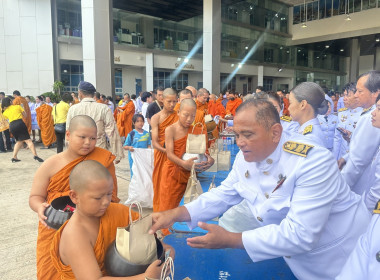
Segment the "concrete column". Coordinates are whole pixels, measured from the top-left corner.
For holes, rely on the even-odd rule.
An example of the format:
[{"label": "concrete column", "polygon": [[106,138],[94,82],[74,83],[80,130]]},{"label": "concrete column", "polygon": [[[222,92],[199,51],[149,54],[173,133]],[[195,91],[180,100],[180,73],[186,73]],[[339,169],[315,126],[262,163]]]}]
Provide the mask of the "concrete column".
[{"label": "concrete column", "polygon": [[113,34],[112,30],[113,26],[112,7],[112,0],[81,0],[82,22],[83,61],[84,73],[84,80],[93,83],[99,93],[107,95],[114,94],[114,62],[113,39]]},{"label": "concrete column", "polygon": [[308,67],[313,68],[314,66],[314,51],[312,50],[308,50]]},{"label": "concrete column", "polygon": [[144,44],[147,48],[151,49],[154,48],[154,26],[153,19],[151,18],[147,18],[143,17],[140,21],[140,29],[142,34],[144,38]]},{"label": "concrete column", "polygon": [[213,93],[220,93],[220,65],[221,55],[220,51],[221,47],[221,0],[204,0],[203,3],[203,87],[207,89]]},{"label": "concrete column", "polygon": [[257,86],[263,86],[263,80],[264,74],[263,76],[264,70],[264,66],[258,66],[258,79]]},{"label": "concrete column", "polygon": [[149,91],[154,90],[153,85],[153,77],[154,71],[153,73],[154,66],[153,53],[146,53],[146,72],[145,70],[146,76],[146,90]]},{"label": "concrete column", "polygon": [[374,61],[374,70],[376,70],[380,71],[380,46],[376,46],[375,50]]},{"label": "concrete column", "polygon": [[360,42],[359,38],[354,38],[351,40],[350,53],[350,71],[349,76],[350,82],[356,81],[357,78],[359,74],[359,69],[360,49]]}]

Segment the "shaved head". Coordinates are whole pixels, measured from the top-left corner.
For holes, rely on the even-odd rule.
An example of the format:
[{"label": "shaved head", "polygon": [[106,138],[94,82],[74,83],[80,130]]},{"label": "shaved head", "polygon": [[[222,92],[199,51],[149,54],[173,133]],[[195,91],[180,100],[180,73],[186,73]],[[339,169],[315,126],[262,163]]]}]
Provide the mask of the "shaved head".
[{"label": "shaved head", "polygon": [[217,97],[216,96],[215,94],[210,94],[210,99],[215,101]]},{"label": "shaved head", "polygon": [[85,160],[76,165],[71,172],[69,177],[69,181],[70,189],[79,192],[81,192],[88,188],[90,182],[94,181],[105,180],[112,180],[112,177],[110,173],[107,168],[106,168],[101,164],[97,161],[93,160]]},{"label": "shaved head", "polygon": [[184,89],[180,91],[179,94],[179,102],[180,102],[184,99],[188,98],[192,98],[192,93],[191,91],[187,89]]},{"label": "shaved head", "polygon": [[180,111],[186,106],[188,106],[196,109],[197,107],[197,106],[194,100],[190,98],[186,98],[182,100],[180,104],[180,108],[179,111]]},{"label": "shaved head", "polygon": [[72,133],[74,131],[78,129],[78,127],[97,128],[95,121],[90,117],[86,115],[77,115],[71,119],[69,127],[69,131]]},{"label": "shaved head", "polygon": [[177,93],[174,89],[170,88],[166,88],[163,92],[163,97],[164,99],[169,96],[177,96]]},{"label": "shaved head", "polygon": [[192,93],[192,97],[195,98],[197,94],[197,90],[193,87],[191,86],[187,86],[186,89],[190,90]]},{"label": "shaved head", "polygon": [[209,92],[207,89],[203,88],[202,88],[200,89],[199,89],[197,93],[197,97],[206,95],[207,94],[208,96]]}]

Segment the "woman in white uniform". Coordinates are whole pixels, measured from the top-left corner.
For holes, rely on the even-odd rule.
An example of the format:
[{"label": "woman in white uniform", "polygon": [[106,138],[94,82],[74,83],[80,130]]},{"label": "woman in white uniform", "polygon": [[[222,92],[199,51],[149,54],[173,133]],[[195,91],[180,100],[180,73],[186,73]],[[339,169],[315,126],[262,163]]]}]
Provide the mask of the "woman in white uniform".
[{"label": "woman in white uniform", "polygon": [[303,135],[314,142],[321,144],[327,148],[327,144],[325,140],[325,137],[317,117],[318,114],[323,115],[328,111],[328,102],[325,98],[325,94],[322,88],[318,84],[311,82],[305,82],[298,85],[291,90],[289,98],[289,111],[291,116],[294,121],[298,122],[300,126],[298,130],[298,133]]}]

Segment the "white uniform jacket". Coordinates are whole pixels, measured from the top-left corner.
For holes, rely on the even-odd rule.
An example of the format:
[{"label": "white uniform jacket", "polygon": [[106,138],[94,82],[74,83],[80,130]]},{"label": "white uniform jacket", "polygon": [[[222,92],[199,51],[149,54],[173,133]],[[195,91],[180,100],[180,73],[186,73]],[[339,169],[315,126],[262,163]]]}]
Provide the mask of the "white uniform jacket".
[{"label": "white uniform jacket", "polygon": [[341,272],[336,279],[339,280],[379,280],[380,270],[380,214],[379,216],[380,211],[378,209],[373,212],[377,212],[373,216],[370,224],[367,230],[359,239],[357,243],[355,248],[348,259]]},{"label": "white uniform jacket", "polygon": [[315,143],[322,145],[327,148],[327,143],[323,132],[318,119],[316,118],[315,118],[308,121],[298,128],[298,133],[301,134],[306,137],[306,139],[312,140]]},{"label": "white uniform jacket", "polygon": [[321,126],[321,128],[324,134],[325,140],[327,146],[325,147],[328,148],[331,152],[333,149],[334,139],[335,129],[338,121],[338,117],[332,114],[330,114],[326,116],[324,115],[318,115],[318,119]]},{"label": "white uniform jacket", "polygon": [[349,147],[349,153],[343,158],[346,160],[346,164],[341,172],[345,180],[354,192],[361,194],[366,191],[371,187],[368,183],[370,168],[371,163],[377,151],[380,144],[380,129],[373,127],[371,121],[371,112],[375,109],[375,104],[370,109],[364,110],[361,116],[351,137],[351,141]]},{"label": "white uniform jacket", "polygon": [[280,119],[280,121],[284,131],[286,131],[290,133],[297,133],[297,132],[299,128],[299,123],[296,122],[291,119],[291,117],[283,116]]},{"label": "white uniform jacket", "polygon": [[369,173],[368,182],[370,188],[364,195],[365,203],[369,211],[373,210],[376,204],[380,199],[380,147],[379,147],[375,157],[372,162],[371,165]]},{"label": "white uniform jacket", "polygon": [[[326,149],[313,143],[314,147],[298,143],[312,143],[304,137],[292,134],[292,140],[297,142],[286,142],[290,136],[283,134],[280,143],[274,152],[266,159],[258,163],[247,163],[241,154],[237,157],[231,171],[226,180],[222,182],[221,186],[201,195],[197,200],[185,205],[191,217],[190,228],[196,227],[198,221],[207,221],[223,213],[230,207],[245,199],[252,213],[263,226],[253,230],[243,232],[242,239],[245,249],[253,261],[259,261],[284,256],[286,261],[297,278],[302,279],[333,279],[340,271],[353,248],[358,238],[365,230],[370,220],[370,215],[360,197],[351,191],[340,175],[336,162],[332,154]],[[285,151],[283,147],[294,151],[290,152]]]}]

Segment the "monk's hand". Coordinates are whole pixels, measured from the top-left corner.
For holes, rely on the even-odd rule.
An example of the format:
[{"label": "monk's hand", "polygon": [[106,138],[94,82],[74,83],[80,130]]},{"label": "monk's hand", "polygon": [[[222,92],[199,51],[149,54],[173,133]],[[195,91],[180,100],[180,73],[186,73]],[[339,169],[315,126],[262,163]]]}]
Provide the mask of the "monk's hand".
[{"label": "monk's hand", "polygon": [[341,171],[342,170],[346,163],[345,159],[344,158],[340,158],[337,163],[338,163],[338,167]]},{"label": "monk's hand", "polygon": [[48,227],[48,226],[45,221],[46,219],[47,221],[47,218],[44,213],[46,209],[51,205],[45,202],[43,202],[38,208],[37,214],[38,214],[39,221],[45,226]]},{"label": "monk's hand", "polygon": [[201,228],[209,232],[205,235],[186,239],[188,245],[194,248],[206,248],[210,249],[231,248],[244,248],[242,241],[242,233],[234,233],[226,231],[225,229],[217,225],[204,223],[205,222],[199,222],[198,225]]},{"label": "monk's hand", "polygon": [[195,170],[198,172],[202,172],[206,170],[211,167],[214,163],[214,159],[212,157],[207,154],[204,155],[207,157],[207,161],[204,161],[200,163],[195,164]]},{"label": "monk's hand", "polygon": [[162,267],[161,264],[161,260],[156,260],[146,269],[144,277],[148,278],[149,279],[160,279]]},{"label": "monk's hand", "polygon": [[[185,161],[184,162],[182,167],[187,170],[190,171],[191,171],[192,167],[194,164],[194,160],[195,160],[199,159],[196,157],[192,157],[194,158],[191,158]],[[195,165],[197,165],[196,163]]]}]

